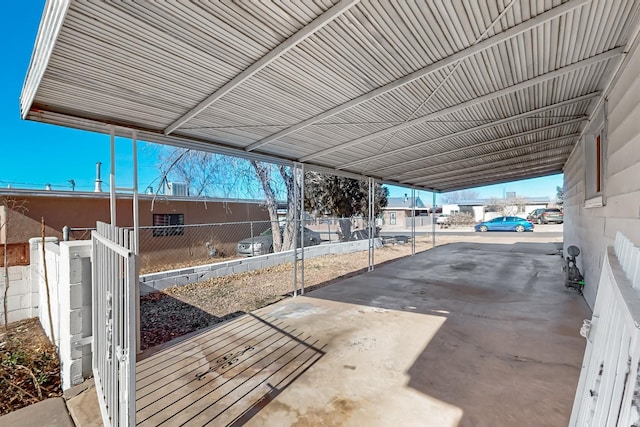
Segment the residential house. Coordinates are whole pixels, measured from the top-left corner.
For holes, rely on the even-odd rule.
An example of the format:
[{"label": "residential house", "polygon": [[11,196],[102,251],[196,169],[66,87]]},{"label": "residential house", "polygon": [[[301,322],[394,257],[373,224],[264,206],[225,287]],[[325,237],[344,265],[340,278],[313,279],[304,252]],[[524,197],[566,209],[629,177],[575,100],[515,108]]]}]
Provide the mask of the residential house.
[{"label": "residential house", "polygon": [[396,225],[406,227],[409,223],[406,221],[413,216],[415,211],[415,216],[428,216],[429,214],[430,208],[425,205],[418,195],[414,198],[408,197],[405,193],[405,197],[389,197],[387,205],[383,210],[383,225],[395,226]]}]

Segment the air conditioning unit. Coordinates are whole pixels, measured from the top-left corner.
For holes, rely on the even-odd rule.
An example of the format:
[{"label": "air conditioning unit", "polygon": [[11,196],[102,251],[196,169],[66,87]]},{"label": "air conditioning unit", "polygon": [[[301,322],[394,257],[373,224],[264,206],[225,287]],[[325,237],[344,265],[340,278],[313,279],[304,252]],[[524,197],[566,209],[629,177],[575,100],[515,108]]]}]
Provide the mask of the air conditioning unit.
[{"label": "air conditioning unit", "polygon": [[171,182],[167,182],[165,188],[165,195],[178,196],[188,196],[188,185],[185,183]]}]

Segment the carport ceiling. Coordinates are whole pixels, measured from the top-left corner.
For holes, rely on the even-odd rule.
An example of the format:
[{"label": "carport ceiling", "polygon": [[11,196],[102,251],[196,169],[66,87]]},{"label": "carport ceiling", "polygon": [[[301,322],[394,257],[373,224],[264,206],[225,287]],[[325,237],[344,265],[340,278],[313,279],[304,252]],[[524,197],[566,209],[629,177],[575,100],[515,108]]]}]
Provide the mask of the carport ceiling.
[{"label": "carport ceiling", "polygon": [[21,99],[23,118],[107,133],[107,124],[139,130],[140,139],[257,158],[302,162],[309,165],[437,191],[446,191],[559,173],[636,32],[640,2],[632,0],[489,0],[485,1],[373,0],[236,1],[106,2],[48,0]]}]

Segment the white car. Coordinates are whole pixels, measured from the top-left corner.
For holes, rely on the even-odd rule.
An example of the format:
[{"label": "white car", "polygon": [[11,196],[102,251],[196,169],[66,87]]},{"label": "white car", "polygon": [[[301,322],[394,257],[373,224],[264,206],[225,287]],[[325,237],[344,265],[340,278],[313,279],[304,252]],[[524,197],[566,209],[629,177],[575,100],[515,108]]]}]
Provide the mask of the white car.
[{"label": "white car", "polygon": [[440,214],[436,219],[436,224],[443,226],[447,226],[450,225],[451,221],[451,218],[449,214]]}]

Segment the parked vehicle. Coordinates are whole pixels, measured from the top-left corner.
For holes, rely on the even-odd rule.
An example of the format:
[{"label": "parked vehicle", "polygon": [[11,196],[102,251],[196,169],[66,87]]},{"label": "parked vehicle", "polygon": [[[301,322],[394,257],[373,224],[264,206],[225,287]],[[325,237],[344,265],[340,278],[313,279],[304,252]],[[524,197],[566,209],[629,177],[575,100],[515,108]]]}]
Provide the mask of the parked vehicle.
[{"label": "parked vehicle", "polygon": [[[261,255],[274,252],[272,229],[269,228],[257,236],[241,240],[237,245],[237,252],[239,256],[249,257]],[[322,242],[319,233],[304,227],[304,246],[311,246],[318,245]],[[284,233],[284,227],[281,227],[281,233]]]},{"label": "parked vehicle", "polygon": [[540,208],[533,211],[528,215],[527,220],[538,224],[559,223],[563,223],[563,213],[560,209],[556,208]]},{"label": "parked vehicle", "polygon": [[502,216],[475,225],[475,232],[500,231],[517,231],[515,232],[533,231],[534,225],[530,222],[523,218],[511,216]]},{"label": "parked vehicle", "polygon": [[440,214],[436,219],[436,224],[437,224],[442,228],[448,227],[451,223],[451,216],[448,214]]}]

